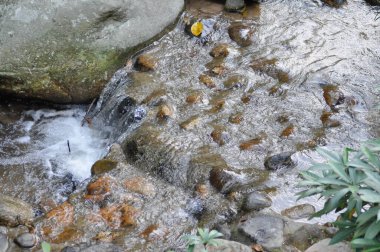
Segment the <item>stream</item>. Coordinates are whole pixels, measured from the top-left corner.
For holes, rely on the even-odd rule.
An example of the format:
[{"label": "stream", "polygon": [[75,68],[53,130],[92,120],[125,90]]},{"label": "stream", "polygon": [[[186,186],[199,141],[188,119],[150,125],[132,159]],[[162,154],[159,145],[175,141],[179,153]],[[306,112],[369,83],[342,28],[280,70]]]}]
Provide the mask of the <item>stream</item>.
[{"label": "stream", "polygon": [[[289,1],[270,0],[259,4],[249,3],[244,14],[220,14],[224,7],[220,2],[195,0],[190,3],[174,29],[131,58],[112,78],[89,114],[91,121],[83,123],[88,106],[70,106],[58,109],[7,103],[0,105],[0,189],[2,193],[18,197],[38,207],[42,212],[67,200],[72,192],[81,192],[91,178],[91,165],[106,155],[112,143],[117,143],[126,155],[127,163],[135,168],[123,168],[120,177],[147,176],[157,188],[157,197],[149,203],[145,199],[132,200],[135,207],[141,209],[138,231],[131,231],[115,242],[127,248],[144,251],[167,248],[167,244],[183,246],[179,236],[197,223],[214,224],[210,219],[220,210],[219,218],[231,209],[225,197],[215,204],[220,195],[244,194],[257,190],[267,192],[272,201],[271,210],[277,213],[296,204],[309,203],[320,209],[324,203],[314,198],[296,202],[298,173],[311,165],[312,161],[324,161],[315,151],[316,146],[338,151],[346,146],[358,148],[361,142],[380,136],[380,119],[378,106],[380,102],[380,24],[373,9],[363,1],[353,0],[339,9],[323,6],[320,1],[301,0]],[[214,200],[204,203],[205,208],[210,207],[209,217],[199,218],[192,215],[198,205],[191,194],[198,185],[209,184],[207,175],[214,169],[223,169],[237,180],[236,184],[222,186]],[[154,246],[146,245],[139,234],[155,215],[161,226],[179,228],[163,242],[153,239]],[[289,151],[295,165],[293,169],[270,172],[265,170],[264,163],[267,157]],[[252,43],[242,47],[230,39],[228,28],[237,24],[247,26],[239,32],[243,38],[252,33]],[[139,54],[148,54],[157,63],[153,71],[139,71],[134,64]],[[204,34],[199,38],[187,34],[185,26],[189,20],[200,20],[204,25]],[[210,56],[210,51],[221,42],[228,48],[228,56],[219,58]],[[79,227],[85,232],[78,241],[88,241],[97,231],[92,227]],[[334,220],[334,214],[310,221],[314,223],[323,223]],[[206,75],[214,82],[212,88],[202,83],[200,75]],[[163,121],[158,115],[165,105],[171,111]],[[163,228],[157,231],[158,237],[167,230]],[[88,211],[97,207],[85,205]],[[206,167],[207,174],[199,167]]]}]

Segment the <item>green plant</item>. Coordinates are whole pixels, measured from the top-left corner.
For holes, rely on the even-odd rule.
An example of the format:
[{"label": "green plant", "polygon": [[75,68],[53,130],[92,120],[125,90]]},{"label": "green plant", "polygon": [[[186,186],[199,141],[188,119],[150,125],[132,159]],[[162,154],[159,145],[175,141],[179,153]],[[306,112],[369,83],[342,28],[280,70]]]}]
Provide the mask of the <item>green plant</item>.
[{"label": "green plant", "polygon": [[222,236],[224,235],[218,232],[219,231],[213,230],[209,231],[209,229],[208,228],[202,229],[203,228],[198,228],[198,235],[188,235],[184,237],[187,241],[187,252],[193,252],[196,245],[198,244],[202,244],[203,248],[203,252],[207,252],[207,245],[212,246],[218,246],[218,242],[214,239]]},{"label": "green plant", "polygon": [[334,244],[347,239],[351,239],[351,245],[358,251],[380,251],[380,162],[379,158],[380,150],[380,139],[365,142],[358,151],[345,147],[342,154],[320,148],[316,151],[327,160],[327,163],[316,163],[310,167],[307,171],[301,172],[303,179],[299,184],[302,187],[306,187],[306,189],[298,193],[299,199],[314,195],[318,195],[326,199],[323,209],[315,213],[311,218],[315,217],[319,217],[334,211],[339,214],[339,218],[333,223],[339,230],[331,240],[330,244]]},{"label": "green plant", "polygon": [[48,243],[44,241],[41,243],[42,251],[45,252],[50,252],[51,250],[51,245]]}]

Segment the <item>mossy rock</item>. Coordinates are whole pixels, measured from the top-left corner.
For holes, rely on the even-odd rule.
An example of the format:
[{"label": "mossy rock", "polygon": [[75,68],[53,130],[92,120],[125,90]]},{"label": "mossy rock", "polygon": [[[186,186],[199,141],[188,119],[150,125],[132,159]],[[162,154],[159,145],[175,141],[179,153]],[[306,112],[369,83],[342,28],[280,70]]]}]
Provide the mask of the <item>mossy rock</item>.
[{"label": "mossy rock", "polygon": [[96,175],[100,174],[105,173],[114,169],[117,167],[118,162],[116,161],[111,160],[107,159],[103,159],[95,162],[91,168],[91,173],[93,176]]}]

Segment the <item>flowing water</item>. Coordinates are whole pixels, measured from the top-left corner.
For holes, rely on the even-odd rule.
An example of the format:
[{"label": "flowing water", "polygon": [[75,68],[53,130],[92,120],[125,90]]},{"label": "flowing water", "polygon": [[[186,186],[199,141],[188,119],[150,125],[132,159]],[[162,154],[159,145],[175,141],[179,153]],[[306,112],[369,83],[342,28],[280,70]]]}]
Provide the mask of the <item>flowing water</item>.
[{"label": "flowing water", "polygon": [[[129,65],[118,71],[105,89],[91,115],[93,124],[81,126],[85,111],[83,107],[55,110],[18,108],[14,105],[0,107],[0,112],[11,119],[0,121],[0,183],[2,192],[22,198],[32,203],[39,203],[46,194],[54,195],[54,201],[63,201],[78,184],[89,177],[91,164],[104,155],[110,142],[119,142],[127,153],[136,145],[143,150],[142,158],[130,157],[139,175],[143,171],[153,179],[159,179],[160,200],[145,205],[145,209],[166,209],[164,217],[160,216],[158,210],[141,215],[141,222],[148,220],[151,215],[178,226],[178,232],[165,242],[172,245],[186,227],[185,222],[196,222],[185,212],[187,193],[198,183],[205,183],[202,172],[193,171],[194,164],[206,164],[212,167],[225,164],[229,171],[244,180],[263,170],[265,158],[271,155],[290,151],[297,165],[295,169],[269,174],[268,181],[253,187],[244,187],[239,193],[260,189],[268,192],[273,201],[272,209],[277,212],[296,204],[294,195],[299,171],[307,168],[313,160],[322,161],[315,152],[316,145],[339,151],[344,146],[358,147],[361,141],[380,136],[378,103],[380,103],[380,23],[374,10],[363,1],[355,0],[338,9],[325,6],[319,1],[302,0],[288,1],[283,0],[249,4],[246,14],[220,14],[224,4],[216,1],[191,1],[186,12],[181,18],[176,28],[144,50],[157,60],[157,68],[152,72],[139,72]],[[235,23],[242,23],[253,30],[252,45],[240,47],[228,37],[228,27]],[[184,22],[195,16],[203,22],[207,34],[200,39],[186,35]],[[228,45],[229,55],[224,59],[213,59],[209,53],[220,42]],[[160,107],[166,103],[174,113],[169,120],[160,121],[156,116]],[[216,85],[211,90],[198,80],[201,74],[208,74]],[[209,134],[220,129],[225,135],[225,144],[217,144]],[[344,100],[331,105],[326,97],[328,91],[344,96]],[[137,233],[130,233],[137,239],[120,242],[130,248],[142,242]],[[194,119],[194,127],[179,126],[188,119]],[[237,124],[230,118],[237,115],[242,118]],[[313,200],[313,204],[320,208],[322,203]],[[327,217],[320,222],[331,220],[335,217]],[[72,148],[69,154],[67,140]],[[194,103],[188,95],[196,97]],[[181,188],[177,193],[174,188]]]}]

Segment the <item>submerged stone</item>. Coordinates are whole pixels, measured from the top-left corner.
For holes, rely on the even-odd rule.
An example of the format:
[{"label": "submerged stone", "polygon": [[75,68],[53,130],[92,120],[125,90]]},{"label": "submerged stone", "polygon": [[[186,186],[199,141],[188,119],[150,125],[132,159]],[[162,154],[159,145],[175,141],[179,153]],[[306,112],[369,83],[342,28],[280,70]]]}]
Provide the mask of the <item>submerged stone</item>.
[{"label": "submerged stone", "polygon": [[302,204],[300,205],[299,205],[289,208],[286,209],[281,212],[282,215],[288,217],[292,219],[296,219],[309,218],[316,211],[314,206],[310,204]]},{"label": "submerged stone", "polygon": [[211,56],[214,57],[227,57],[229,54],[229,48],[228,44],[221,43],[223,44],[218,44],[214,47],[210,53]]},{"label": "submerged stone", "polygon": [[151,55],[147,54],[143,54],[137,57],[135,65],[136,69],[137,69],[144,72],[151,71],[155,70],[157,66],[157,60]]},{"label": "submerged stone", "polygon": [[240,23],[239,23],[231,25],[228,29],[228,33],[231,39],[232,40],[236,42],[239,46],[245,47],[250,45],[253,43],[252,38],[254,31],[251,27],[245,25]]},{"label": "submerged stone", "polygon": [[24,233],[16,237],[15,242],[16,244],[22,248],[31,248],[35,246],[37,241],[37,239],[35,235],[28,233]]},{"label": "submerged stone", "polygon": [[249,194],[245,200],[243,207],[244,209],[249,211],[254,210],[260,210],[264,208],[269,207],[272,205],[272,201],[265,193],[259,192],[253,192]]},{"label": "submerged stone", "polygon": [[101,159],[103,160],[99,160],[94,163],[91,168],[91,175],[96,175],[100,174],[105,173],[114,169],[117,167],[118,162],[116,161],[111,160],[107,159]]},{"label": "submerged stone", "polygon": [[286,152],[278,154],[269,157],[265,159],[264,165],[267,170],[275,171],[285,169],[289,169],[294,168],[296,164],[295,163],[291,158],[291,157],[293,154],[293,152]]},{"label": "submerged stone", "polygon": [[203,74],[199,76],[199,79],[201,83],[202,83],[209,88],[214,88],[216,86],[213,80],[210,76]]},{"label": "submerged stone", "polygon": [[323,2],[331,7],[333,7],[337,8],[342,6],[342,5],[347,3],[347,1],[345,0],[322,0]]}]

